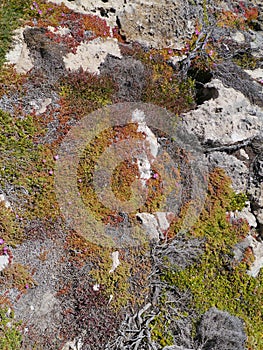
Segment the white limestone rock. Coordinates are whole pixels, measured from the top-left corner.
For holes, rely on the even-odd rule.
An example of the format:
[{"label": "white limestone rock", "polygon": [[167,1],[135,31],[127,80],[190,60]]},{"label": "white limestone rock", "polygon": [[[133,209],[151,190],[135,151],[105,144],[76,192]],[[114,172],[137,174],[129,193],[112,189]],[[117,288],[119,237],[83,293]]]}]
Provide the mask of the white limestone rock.
[{"label": "white limestone rock", "polygon": [[242,93],[231,88],[226,88],[221,81],[217,79],[213,79],[211,82],[205,85],[207,87],[213,87],[217,89],[219,94],[217,98],[206,101],[196,109],[184,114],[183,121],[189,132],[193,133],[205,143],[212,142],[216,144],[223,145],[231,144],[248,139],[260,134],[262,132],[263,122],[263,110],[259,107],[251,104],[247,98]]},{"label": "white limestone rock", "polygon": [[248,274],[253,277],[257,277],[260,271],[263,266],[263,242],[260,242],[255,239],[251,236],[249,238],[251,247],[254,255],[255,260],[252,264],[249,271],[247,271]]},{"label": "white limestone rock", "polygon": [[26,28],[31,28],[30,26],[26,26],[18,29],[14,31],[13,42],[13,48],[8,52],[6,56],[7,64],[14,64],[15,66],[16,71],[21,74],[25,74],[33,68],[33,62],[30,57],[30,53],[24,40],[23,33]]},{"label": "white limestone rock", "polygon": [[257,226],[257,222],[255,216],[251,213],[250,204],[248,201],[246,208],[245,206],[241,211],[237,211],[235,214],[237,219],[243,219],[247,220],[248,223],[251,228],[256,228]]},{"label": "white limestone rock", "polygon": [[84,70],[88,70],[89,72],[98,74],[100,73],[99,68],[101,64],[105,61],[107,55],[110,54],[116,57],[121,58],[121,53],[118,44],[117,39],[111,38],[104,39],[100,38],[97,38],[93,40],[88,42],[82,42],[77,48],[76,54],[70,53],[65,56],[63,60],[65,64],[66,69],[70,69],[71,71],[75,71],[82,67]]},{"label": "white limestone rock", "polygon": [[5,207],[5,208],[9,209],[7,208],[11,208],[11,204],[6,198],[4,194],[0,194],[0,202],[4,202],[3,203]]},{"label": "white limestone rock", "polygon": [[9,263],[9,255],[7,254],[5,255],[1,255],[0,258],[0,271],[4,270],[8,265]]},{"label": "white limestone rock", "polygon": [[209,163],[214,167],[218,167],[224,170],[229,177],[231,178],[232,182],[232,186],[236,193],[245,193],[248,187],[249,179],[249,170],[245,163],[234,156],[228,154],[224,152],[213,152],[209,154],[208,159]]},{"label": "white limestone rock", "polygon": [[112,253],[112,259],[113,261],[112,266],[109,272],[109,273],[113,273],[120,264],[119,256],[119,252],[117,251],[113,252]]}]

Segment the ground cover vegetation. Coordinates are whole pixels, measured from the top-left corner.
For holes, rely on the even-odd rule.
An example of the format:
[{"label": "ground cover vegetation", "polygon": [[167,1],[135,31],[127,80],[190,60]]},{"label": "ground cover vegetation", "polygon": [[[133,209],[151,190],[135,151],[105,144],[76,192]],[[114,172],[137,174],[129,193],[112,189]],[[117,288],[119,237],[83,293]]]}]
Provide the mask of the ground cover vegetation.
[{"label": "ground cover vegetation", "polygon": [[[140,328],[146,335],[140,339],[142,348],[148,342],[160,349],[180,341],[182,329],[187,324],[180,345],[201,346],[200,333],[198,329],[202,316],[213,307],[225,311],[243,320],[247,336],[246,346],[250,350],[259,349],[263,346],[261,305],[263,294],[262,271],[256,280],[245,273],[253,261],[251,250],[247,249],[241,262],[233,259],[233,247],[250,232],[247,222],[240,220],[231,221],[226,212],[243,209],[246,199],[245,195],[236,195],[231,188],[231,182],[221,169],[211,170],[207,196],[204,208],[197,223],[185,237],[180,237],[180,224],[184,217],[188,202],[183,206],[179,215],[174,221],[164,241],[157,247],[146,245],[137,249],[119,250],[121,265],[110,275],[112,249],[106,249],[91,243],[67,226],[57,204],[54,188],[54,171],[58,150],[63,138],[74,124],[87,114],[104,106],[118,102],[129,101],[130,93],[133,101],[155,103],[171,111],[177,116],[194,108],[200,103],[198,86],[210,80],[225,57],[219,41],[215,42],[208,29],[211,20],[204,1],[204,23],[196,23],[196,31],[181,52],[169,49],[146,49],[136,43],[126,43],[116,26],[112,33],[119,41],[123,58],[139,61],[144,67],[144,87],[135,84],[123,92],[118,73],[110,75],[105,71],[97,76],[81,69],[76,72],[65,72],[51,85],[42,69],[23,74],[16,73],[14,67],[4,65],[5,55],[11,44],[11,32],[22,24],[35,25],[46,29],[51,25],[55,27],[69,25],[73,36],[63,37],[48,30],[45,35],[53,44],[61,44],[67,52],[76,52],[76,48],[83,39],[105,38],[110,35],[106,22],[96,16],[77,14],[67,8],[43,1],[4,1],[0,4],[0,98],[7,97],[9,104],[5,110],[0,110],[0,190],[5,193],[12,204],[12,211],[0,203],[0,255],[11,254],[15,247],[28,240],[35,241],[40,231],[44,239],[54,237],[52,227],[59,225],[66,237],[63,248],[66,255],[57,263],[66,266],[63,280],[57,290],[57,297],[61,302],[64,319],[60,332],[62,342],[81,335],[86,348],[105,349],[106,343],[110,349],[117,349],[116,341],[119,327],[130,322],[124,315],[132,311],[138,315],[148,301],[153,305],[147,329]],[[84,202],[105,225],[119,225],[124,219],[121,214],[112,212],[98,201],[92,183],[93,170],[99,156],[116,138],[143,137],[137,131],[136,123],[123,127],[108,129],[87,145],[80,162],[78,171],[79,189]],[[38,287],[31,267],[14,262],[0,273],[1,292],[0,307],[0,345],[3,350],[20,349],[23,343],[22,328],[28,325],[14,319],[9,291],[17,290],[20,296]],[[224,11],[213,13],[216,28],[224,27],[245,29],[256,25],[257,9],[240,5],[235,13]],[[120,200],[129,200],[131,180],[138,175],[138,168],[127,161],[116,168],[113,189]],[[28,111],[25,96],[35,88],[41,86],[52,90],[57,97],[56,103],[48,107],[45,112],[39,115],[34,110]],[[161,178],[147,181],[151,192],[144,209],[149,212],[155,212],[162,197]],[[257,66],[258,60],[241,50],[232,57],[234,62],[244,68]],[[193,246],[189,243],[188,257],[181,263],[169,250],[168,246],[180,247],[181,242],[197,242]],[[177,64],[171,63],[171,56],[184,54],[188,57]],[[42,344],[35,339],[36,348],[44,348],[53,342],[45,337]],[[127,339],[125,347],[136,343],[134,339]],[[43,263],[49,256],[44,254],[39,260],[39,264]],[[94,284],[100,285],[99,292],[93,289]],[[181,305],[175,304],[180,295]],[[32,229],[37,222],[38,230]],[[130,220],[136,220],[131,214]]]}]

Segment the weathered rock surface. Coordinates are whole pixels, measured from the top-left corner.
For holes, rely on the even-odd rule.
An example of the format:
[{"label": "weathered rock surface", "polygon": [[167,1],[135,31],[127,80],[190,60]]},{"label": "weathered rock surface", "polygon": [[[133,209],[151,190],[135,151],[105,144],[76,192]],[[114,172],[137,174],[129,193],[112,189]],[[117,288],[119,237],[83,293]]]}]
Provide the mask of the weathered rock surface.
[{"label": "weathered rock surface", "polygon": [[263,111],[259,107],[252,105],[246,97],[241,93],[231,88],[226,88],[219,79],[215,79],[205,85],[208,87],[214,87],[218,90],[219,96],[215,99],[211,99],[205,102],[195,110],[189,112],[183,116],[183,123],[186,125],[189,132],[193,132],[204,144],[221,145],[227,145],[246,140],[254,137],[262,132],[263,120]]},{"label": "weathered rock surface", "polygon": [[5,269],[8,265],[9,263],[9,255],[0,255],[0,272]]},{"label": "weathered rock surface", "polygon": [[24,38],[23,34],[25,30],[30,28],[32,27],[26,26],[15,30],[13,40],[13,48],[7,53],[6,58],[8,62],[15,65],[17,72],[22,74],[27,72],[34,67],[33,62],[30,56],[30,52],[24,40]]},{"label": "weathered rock surface", "polygon": [[125,6],[126,1],[124,0],[74,0],[52,0],[53,3],[60,4],[64,3],[67,7],[73,10],[73,11],[85,14],[95,14],[99,16],[104,18],[111,27],[116,26],[117,14],[121,12]]},{"label": "weathered rock surface", "polygon": [[[107,23],[113,27],[117,25],[121,28],[121,32],[125,37],[127,41],[136,41],[146,45],[158,48],[166,47],[181,48],[184,46],[184,42],[186,38],[190,38],[195,29],[196,19],[202,17],[202,6],[181,0],[167,0],[160,2],[156,0],[148,1],[134,0],[127,2],[123,0],[95,1],[81,0],[79,1],[63,1],[68,7],[78,12],[87,13],[94,13],[106,19]],[[63,2],[60,0],[53,0],[52,2],[59,4]]]},{"label": "weathered rock surface", "polygon": [[100,73],[99,68],[106,58],[108,54],[118,58],[122,58],[118,44],[116,39],[109,38],[105,40],[98,38],[93,40],[86,43],[84,42],[80,44],[77,48],[76,54],[72,53],[67,54],[63,59],[66,69],[69,69],[73,71],[77,70],[82,67],[84,71],[85,69],[92,73]]},{"label": "weathered rock surface", "polygon": [[122,12],[118,16],[121,28],[121,31],[128,41],[137,41],[148,46],[163,48],[164,47],[183,48],[186,37],[190,38],[195,28],[195,20],[197,17],[197,10],[198,6],[192,7],[190,6],[189,2],[168,0],[161,2],[155,0],[149,1],[134,0],[128,2]]},{"label": "weathered rock surface", "polygon": [[226,152],[220,152],[216,151],[218,152],[213,152],[208,155],[208,159],[209,163],[212,167],[219,167],[225,170],[226,174],[231,178],[233,187],[236,192],[246,192],[248,187],[249,179],[249,170],[245,163],[235,157],[235,156],[227,154]]}]

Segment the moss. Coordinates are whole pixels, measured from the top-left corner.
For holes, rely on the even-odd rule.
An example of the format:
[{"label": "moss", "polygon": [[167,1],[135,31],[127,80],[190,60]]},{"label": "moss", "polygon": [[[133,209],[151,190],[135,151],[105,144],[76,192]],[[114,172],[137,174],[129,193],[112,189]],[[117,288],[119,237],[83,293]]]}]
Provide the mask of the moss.
[{"label": "moss", "polygon": [[208,189],[208,195],[204,209],[198,221],[192,231],[192,234],[199,237],[205,237],[206,241],[204,254],[200,258],[198,262],[188,267],[184,270],[178,270],[178,268],[170,268],[162,275],[162,279],[172,285],[175,285],[183,290],[189,290],[192,294],[191,306],[201,314],[213,306],[230,313],[241,318],[245,321],[248,337],[248,344],[249,349],[261,348],[263,344],[261,336],[261,331],[263,325],[259,310],[262,304],[263,288],[262,279],[263,277],[262,272],[257,279],[250,277],[246,272],[248,267],[249,259],[244,259],[242,263],[238,263],[233,260],[233,247],[241,238],[248,234],[249,228],[246,222],[239,220],[231,224],[226,215],[227,209],[232,209],[241,208],[243,204],[243,199],[239,203],[240,196],[234,196],[233,191],[230,186],[230,180],[224,174],[222,170],[218,169],[211,173]]},{"label": "moss", "polygon": [[115,195],[119,200],[123,201],[127,201],[131,199],[132,192],[131,191],[131,185],[135,178],[140,176],[139,175],[139,171],[138,167],[136,163],[135,164],[129,161],[123,161],[116,167],[113,173],[112,178],[112,190]]},{"label": "moss", "polygon": [[120,264],[114,271],[110,273],[112,266],[111,250],[107,249],[100,250],[99,262],[95,263],[90,273],[91,277],[94,279],[94,283],[98,283],[109,300],[113,296],[110,304],[111,308],[117,312],[122,308],[128,306],[128,305],[133,307],[138,308],[145,302],[145,298],[148,294],[148,275],[150,272],[151,266],[149,257],[146,256],[147,246],[141,246],[139,249],[119,250],[119,256]]},{"label": "moss", "polygon": [[15,117],[0,110],[0,126],[1,130],[0,139],[0,183],[4,188],[7,183],[19,186],[24,184],[25,174],[29,172],[29,164],[37,160],[37,148],[34,144],[34,138],[37,134],[37,130],[32,117]]},{"label": "moss", "polygon": [[169,322],[166,318],[165,315],[165,311],[159,313],[150,324],[151,332],[151,339],[159,344],[162,348],[166,346],[170,346],[174,345],[174,338],[171,331],[169,329]]},{"label": "moss", "polygon": [[251,27],[253,30],[254,23],[257,19],[259,14],[257,7],[248,7],[247,4],[240,2],[238,7],[234,8],[234,11],[227,10],[223,10],[217,13],[217,25],[221,27],[226,27],[235,28],[239,30],[249,30]]},{"label": "moss", "polygon": [[0,307],[0,348],[3,350],[17,350],[21,349],[22,337],[22,335],[20,331],[21,322],[17,321],[15,321],[15,317],[14,312],[7,307],[4,307],[2,304]]},{"label": "moss", "polygon": [[104,289],[109,301],[112,295],[111,305],[117,312],[122,306],[126,306],[128,302],[131,297],[129,291],[129,286],[130,268],[128,263],[122,260],[119,266],[111,274],[110,272],[112,265],[112,260],[110,255],[110,251],[104,251],[102,255],[100,256],[101,260],[96,268],[92,269],[90,273],[94,279],[95,283],[98,283]]},{"label": "moss", "polygon": [[237,194],[232,194],[231,199],[229,206],[232,209],[230,210],[236,211],[234,210],[240,211],[244,208],[248,199],[247,195],[243,193],[239,193]]},{"label": "moss", "polygon": [[168,58],[167,51],[152,51],[146,54],[143,54],[140,58],[147,67],[152,71],[147,82],[146,87],[143,93],[142,100],[143,102],[154,103],[164,108],[166,108],[177,115],[187,111],[194,107],[194,82],[191,78],[183,79],[180,76],[168,63]]},{"label": "moss", "polygon": [[20,243],[24,238],[24,233],[18,220],[15,215],[15,213],[8,208],[6,208],[4,204],[0,201],[0,238],[4,239],[6,245],[13,246],[13,247]]},{"label": "moss", "polygon": [[31,116],[21,117],[23,116],[13,116],[0,110],[0,126],[1,130],[0,141],[0,184],[3,189],[12,187],[17,189],[16,194],[15,203],[19,200],[23,202],[23,206],[16,208],[15,212],[18,216],[26,219],[26,221],[35,218],[52,218],[59,216],[59,209],[57,203],[53,185],[54,181],[52,173],[55,166],[53,150],[47,147],[43,147],[36,142],[42,132],[37,121]]},{"label": "moss", "polygon": [[248,53],[244,53],[239,55],[240,54],[235,55],[234,59],[233,60],[237,65],[244,69],[249,69],[253,70],[253,69],[257,68],[258,62],[259,64],[259,59]]},{"label": "moss", "polygon": [[21,291],[25,291],[28,288],[30,288],[36,285],[36,282],[34,281],[32,276],[27,267],[24,266],[18,263],[13,263],[0,272],[0,280],[5,286],[5,288],[16,288]]},{"label": "moss", "polygon": [[4,65],[4,66],[0,68],[0,99],[3,95],[18,94],[20,97],[23,93],[23,89],[22,87],[27,78],[26,75],[20,74],[17,73],[12,65]]}]

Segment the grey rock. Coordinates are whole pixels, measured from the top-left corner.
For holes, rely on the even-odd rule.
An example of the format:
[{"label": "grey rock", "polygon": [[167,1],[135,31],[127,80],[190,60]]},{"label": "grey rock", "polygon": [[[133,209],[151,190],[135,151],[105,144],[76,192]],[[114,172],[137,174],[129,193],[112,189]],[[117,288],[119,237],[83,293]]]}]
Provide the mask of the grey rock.
[{"label": "grey rock", "polygon": [[201,6],[191,6],[190,3],[182,0],[165,0],[161,2],[157,0],[148,1],[132,0],[127,3],[124,9],[118,16],[122,32],[129,41],[136,41],[156,48],[171,47],[179,49],[183,47],[186,38],[190,38],[194,31],[195,27],[195,19],[202,16]]},{"label": "grey rock", "polygon": [[251,228],[253,227],[256,228],[257,226],[257,221],[254,215],[251,213],[250,202],[248,202],[246,207],[241,210],[241,211],[236,213],[236,218],[238,219],[242,219],[246,220]]},{"label": "grey rock", "polygon": [[256,136],[260,134],[262,130],[263,120],[263,110],[260,108],[251,104],[249,100],[240,92],[233,89],[225,87],[220,80],[216,79],[205,85],[207,87],[213,87],[217,89],[219,94],[217,98],[206,101],[195,110],[186,113],[183,117],[183,122],[186,126],[189,132],[194,133],[203,143],[207,144],[211,143],[217,145],[226,145],[242,141]]},{"label": "grey rock", "polygon": [[30,52],[30,56],[33,62],[35,68],[38,69],[47,76],[48,76],[51,81],[53,81],[64,74],[65,70],[65,66],[63,61],[63,57],[67,52],[65,45],[56,43],[47,37],[45,34],[48,31],[44,28],[26,28],[23,33],[25,43]]},{"label": "grey rock", "polygon": [[250,248],[251,246],[254,256],[255,260],[254,261],[250,267],[249,271],[246,272],[251,276],[256,278],[258,275],[260,271],[263,266],[263,242],[261,242],[257,240],[251,236],[249,236]]},{"label": "grey rock", "polygon": [[235,157],[224,152],[212,152],[208,157],[209,164],[213,167],[218,167],[224,169],[226,173],[232,180],[232,185],[234,190],[239,193],[243,193],[247,191],[249,180],[249,170],[245,163]]}]

